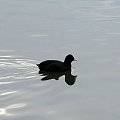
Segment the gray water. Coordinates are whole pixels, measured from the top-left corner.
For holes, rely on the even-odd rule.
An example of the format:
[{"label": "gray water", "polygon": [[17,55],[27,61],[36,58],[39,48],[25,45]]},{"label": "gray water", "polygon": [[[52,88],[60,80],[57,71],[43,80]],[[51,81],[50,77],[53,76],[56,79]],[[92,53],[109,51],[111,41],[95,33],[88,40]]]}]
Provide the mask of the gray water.
[{"label": "gray water", "polygon": [[[42,0],[0,0],[0,120],[72,120],[120,120],[120,1],[118,0]],[[75,84],[71,86],[67,85],[64,80],[64,76],[60,77],[59,80],[55,80],[41,81],[42,76],[38,74],[38,69],[36,64],[47,59],[58,59],[63,61],[65,56],[70,53],[73,54],[77,61],[72,63],[72,74],[77,76]]]}]

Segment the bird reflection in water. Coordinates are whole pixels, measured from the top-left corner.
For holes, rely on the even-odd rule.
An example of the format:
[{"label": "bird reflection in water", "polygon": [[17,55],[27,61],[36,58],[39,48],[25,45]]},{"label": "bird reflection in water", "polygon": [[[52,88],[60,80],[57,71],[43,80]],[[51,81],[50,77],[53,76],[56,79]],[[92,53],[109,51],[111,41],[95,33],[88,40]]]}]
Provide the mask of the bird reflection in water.
[{"label": "bird reflection in water", "polygon": [[43,81],[55,79],[55,80],[59,80],[60,77],[64,75],[65,75],[65,82],[69,85],[73,85],[75,83],[77,75],[73,75],[71,74],[71,70],[63,72],[43,72],[39,71],[39,73],[41,76],[45,76],[41,79]]}]

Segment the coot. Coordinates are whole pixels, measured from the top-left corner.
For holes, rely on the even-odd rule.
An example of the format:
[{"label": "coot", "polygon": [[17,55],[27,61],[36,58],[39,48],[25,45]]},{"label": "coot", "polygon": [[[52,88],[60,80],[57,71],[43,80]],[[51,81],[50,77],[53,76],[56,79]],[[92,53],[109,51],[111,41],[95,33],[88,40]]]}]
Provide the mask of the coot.
[{"label": "coot", "polygon": [[66,56],[64,62],[63,62],[56,60],[48,60],[44,61],[39,64],[36,65],[38,66],[40,70],[39,73],[48,72],[64,72],[70,70],[71,70],[71,62],[76,60],[75,59],[73,56],[73,55],[70,54]]}]

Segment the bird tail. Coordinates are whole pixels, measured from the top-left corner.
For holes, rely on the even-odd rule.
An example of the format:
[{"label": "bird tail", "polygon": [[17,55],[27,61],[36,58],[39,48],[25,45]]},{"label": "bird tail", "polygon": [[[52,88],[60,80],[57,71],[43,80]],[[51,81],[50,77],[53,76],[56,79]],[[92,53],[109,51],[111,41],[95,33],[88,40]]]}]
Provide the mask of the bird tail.
[{"label": "bird tail", "polygon": [[35,64],[38,66],[39,68],[39,64]]}]

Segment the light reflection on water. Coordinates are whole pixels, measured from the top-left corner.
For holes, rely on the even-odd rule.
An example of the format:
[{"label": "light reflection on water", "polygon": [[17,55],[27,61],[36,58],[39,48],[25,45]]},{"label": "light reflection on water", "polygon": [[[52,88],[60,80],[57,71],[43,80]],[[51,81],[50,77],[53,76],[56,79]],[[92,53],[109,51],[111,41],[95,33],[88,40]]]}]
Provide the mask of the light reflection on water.
[{"label": "light reflection on water", "polygon": [[[22,86],[19,84],[25,84],[20,80],[27,81],[25,80],[35,79],[38,71],[36,65],[34,64],[33,63],[37,62],[33,60],[19,58],[11,56],[0,56],[0,72],[1,70],[0,77],[0,102],[0,116],[15,116],[16,114],[17,109],[24,108],[26,105],[26,103],[17,103],[17,101],[14,101],[14,97],[15,98],[21,94],[22,94],[22,91],[20,90]],[[8,106],[5,105],[9,104],[8,105]],[[1,52],[3,52],[2,50]],[[6,52],[5,50],[4,52]],[[9,86],[11,87],[8,87]],[[18,86],[20,87],[17,87]]]},{"label": "light reflection on water", "polygon": [[18,91],[12,91],[10,92],[11,91],[7,92],[0,93],[0,97],[3,96],[9,95],[17,92]]},{"label": "light reflection on water", "polygon": [[12,111],[14,109],[18,109],[25,106],[25,103],[20,103],[16,104],[10,105],[4,108],[0,108],[0,116],[12,116],[16,114],[9,112]]}]

